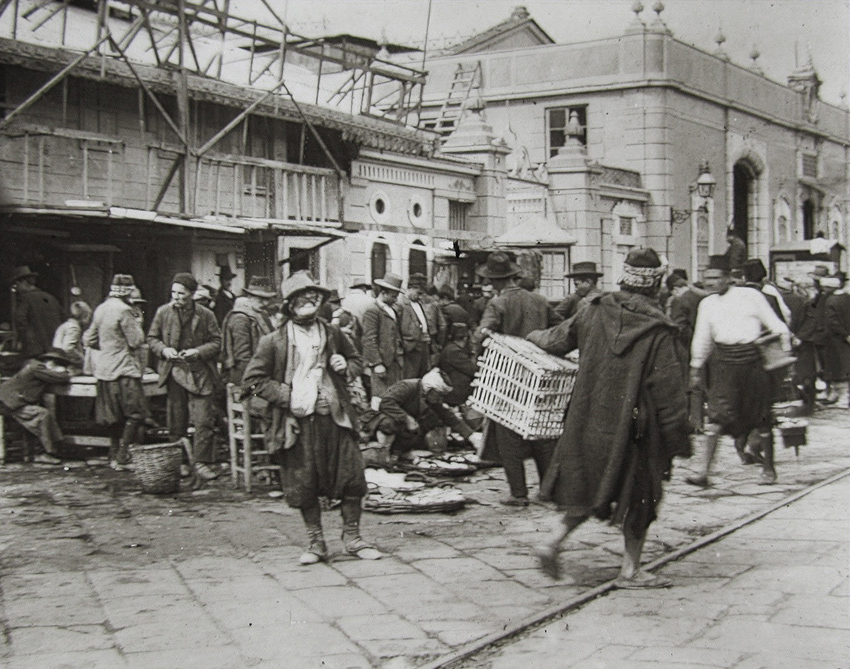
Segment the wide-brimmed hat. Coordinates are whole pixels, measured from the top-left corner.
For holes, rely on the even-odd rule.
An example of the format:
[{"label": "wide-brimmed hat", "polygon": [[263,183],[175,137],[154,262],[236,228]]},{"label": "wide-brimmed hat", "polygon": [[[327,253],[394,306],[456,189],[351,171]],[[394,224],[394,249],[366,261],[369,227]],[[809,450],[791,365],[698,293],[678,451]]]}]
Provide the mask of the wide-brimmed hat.
[{"label": "wide-brimmed hat", "polygon": [[217,275],[221,280],[230,280],[236,277],[236,276],[232,271],[229,265],[220,265]]},{"label": "wide-brimmed hat", "polygon": [[11,281],[13,283],[17,281],[25,278],[32,277],[37,278],[39,273],[31,271],[28,266],[24,265],[25,266],[19,266],[14,269]]},{"label": "wide-brimmed hat", "polygon": [[55,347],[52,347],[37,357],[38,359],[44,361],[52,359],[69,366],[72,362],[67,353],[63,350]]},{"label": "wide-brimmed hat", "polygon": [[131,292],[136,287],[132,275],[126,274],[114,274],[109,290],[109,296],[122,298],[130,296]]},{"label": "wide-brimmed hat", "polygon": [[492,279],[500,279],[512,277],[520,273],[521,269],[516,263],[512,262],[507,254],[503,252],[494,252],[489,255],[485,265],[477,270],[477,274],[485,278]]},{"label": "wide-brimmed hat", "polygon": [[731,268],[728,257],[725,255],[710,255],[706,270],[717,270],[729,273]]},{"label": "wide-brimmed hat", "polygon": [[282,282],[281,291],[284,300],[289,301],[299,293],[309,290],[315,290],[322,293],[325,301],[330,294],[330,290],[318,284],[307,270],[299,270],[286,279]]},{"label": "wide-brimmed hat", "polygon": [[822,265],[817,265],[812,272],[807,275],[817,280],[829,276],[829,267]]},{"label": "wide-brimmed hat", "polygon": [[403,281],[401,277],[392,273],[387,273],[383,278],[374,280],[375,285],[385,289],[400,293],[403,292],[402,285]]},{"label": "wide-brimmed hat", "polygon": [[372,285],[364,279],[364,280],[355,281],[355,282],[351,284],[350,289],[363,289],[367,290],[371,289]]},{"label": "wide-brimmed hat", "polygon": [[262,298],[270,298],[275,297],[277,293],[272,282],[268,277],[258,276],[251,276],[247,287],[243,288],[243,293]]},{"label": "wide-brimmed hat", "polygon": [[570,272],[563,275],[567,278],[598,278],[604,275],[597,270],[596,262],[585,261],[574,263]]},{"label": "wide-brimmed hat", "polygon": [[212,301],[213,299],[212,295],[208,288],[203,285],[199,285],[193,294],[193,301]]}]

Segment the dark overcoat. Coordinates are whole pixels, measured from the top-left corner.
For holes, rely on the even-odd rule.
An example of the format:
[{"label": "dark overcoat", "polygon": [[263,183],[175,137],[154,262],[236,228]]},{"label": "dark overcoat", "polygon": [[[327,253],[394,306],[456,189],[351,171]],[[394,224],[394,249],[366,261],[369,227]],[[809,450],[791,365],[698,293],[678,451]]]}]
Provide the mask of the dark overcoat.
[{"label": "dark overcoat", "polygon": [[615,292],[594,300],[573,319],[547,331],[531,333],[527,338],[548,352],[561,355],[578,348],[580,352],[580,364],[564,427],[542,486],[541,495],[550,497],[562,507],[568,516],[585,517],[591,515],[621,523],[629,509],[640,517],[638,523],[646,527],[655,519],[655,507],[661,496],[661,481],[669,476],[673,455],[689,453],[685,354],[677,343],[678,331],[652,298],[625,292]]},{"label": "dark overcoat", "polygon": [[[266,441],[267,449],[274,453],[282,448],[286,438],[286,418],[292,415],[288,411],[291,389],[291,370],[287,370],[289,342],[285,326],[261,338],[256,351],[246,367],[243,377],[243,392],[248,396],[256,396],[268,402]],[[362,371],[361,358],[355,347],[337,326],[318,320],[319,326],[325,329],[327,345],[323,354],[338,398],[350,421],[354,432],[358,429],[358,417],[352,406],[347,386],[349,378],[356,378]],[[348,363],[347,373],[339,374],[330,368],[329,359],[335,353],[342,355]]]}]

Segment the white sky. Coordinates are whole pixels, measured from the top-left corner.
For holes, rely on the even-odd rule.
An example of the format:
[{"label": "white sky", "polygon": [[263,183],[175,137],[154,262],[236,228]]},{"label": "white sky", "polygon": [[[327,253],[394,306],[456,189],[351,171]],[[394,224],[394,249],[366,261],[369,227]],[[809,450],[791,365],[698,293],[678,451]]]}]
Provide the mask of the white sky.
[{"label": "white sky", "polygon": [[[759,64],[770,78],[784,83],[795,64],[795,43],[802,60],[810,47],[814,64],[823,82],[821,98],[837,105],[841,92],[850,89],[850,0],[666,0],[662,17],[676,37],[708,51],[715,51],[714,39],[721,25],[727,40],[723,47],[735,63],[746,65],[751,63],[749,56],[755,45],[761,53]],[[523,4],[542,28],[557,42],[570,42],[615,36],[622,33],[634,16],[631,11],[632,0],[432,0],[429,41],[457,41],[494,25],[507,18],[515,5]],[[417,46],[424,44],[428,0],[267,0],[279,15],[285,17],[293,31],[309,36],[342,32],[377,38],[384,32],[390,41]],[[234,13],[260,18],[266,13],[261,0],[233,0]],[[642,0],[645,8],[641,16],[646,24],[654,19],[653,0]]]}]

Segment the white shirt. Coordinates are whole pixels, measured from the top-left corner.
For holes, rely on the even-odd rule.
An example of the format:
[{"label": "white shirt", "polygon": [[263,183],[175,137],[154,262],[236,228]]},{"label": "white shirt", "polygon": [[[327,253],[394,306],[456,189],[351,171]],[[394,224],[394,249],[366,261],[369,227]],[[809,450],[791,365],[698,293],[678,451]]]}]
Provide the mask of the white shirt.
[{"label": "white shirt", "polygon": [[423,333],[427,334],[429,333],[427,320],[422,307],[420,303],[411,300],[410,305],[418,319],[420,324],[420,327]]},{"label": "white shirt", "polygon": [[751,343],[760,337],[765,330],[783,336],[783,349],[790,350],[790,333],[787,327],[774,312],[767,300],[759,291],[752,288],[732,286],[723,294],[711,294],[700,302],[691,347],[691,367],[701,368],[712,351],[713,344],[736,345]]}]

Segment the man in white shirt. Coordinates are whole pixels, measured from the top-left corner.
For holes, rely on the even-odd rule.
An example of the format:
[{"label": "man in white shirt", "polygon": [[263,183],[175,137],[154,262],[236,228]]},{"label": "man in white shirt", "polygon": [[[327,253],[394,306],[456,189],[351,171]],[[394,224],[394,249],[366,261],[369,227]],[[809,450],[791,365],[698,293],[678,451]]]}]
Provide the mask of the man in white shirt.
[{"label": "man in white shirt", "polygon": [[708,422],[705,427],[706,447],[700,473],[687,479],[689,483],[703,487],[708,486],[708,474],[719,437],[724,433],[733,436],[742,449],[749,433],[754,429],[759,431],[764,460],[761,484],[773,484],[776,480],[773,458],[772,425],[772,385],[770,377],[763,367],[760,352],[755,342],[766,332],[779,335],[784,351],[790,351],[790,331],[772,309],[764,296],[755,289],[730,285],[728,257],[711,255],[704,279],[706,288],[711,294],[700,302],[691,347],[691,387],[697,387],[704,381],[704,368],[708,362]]}]

